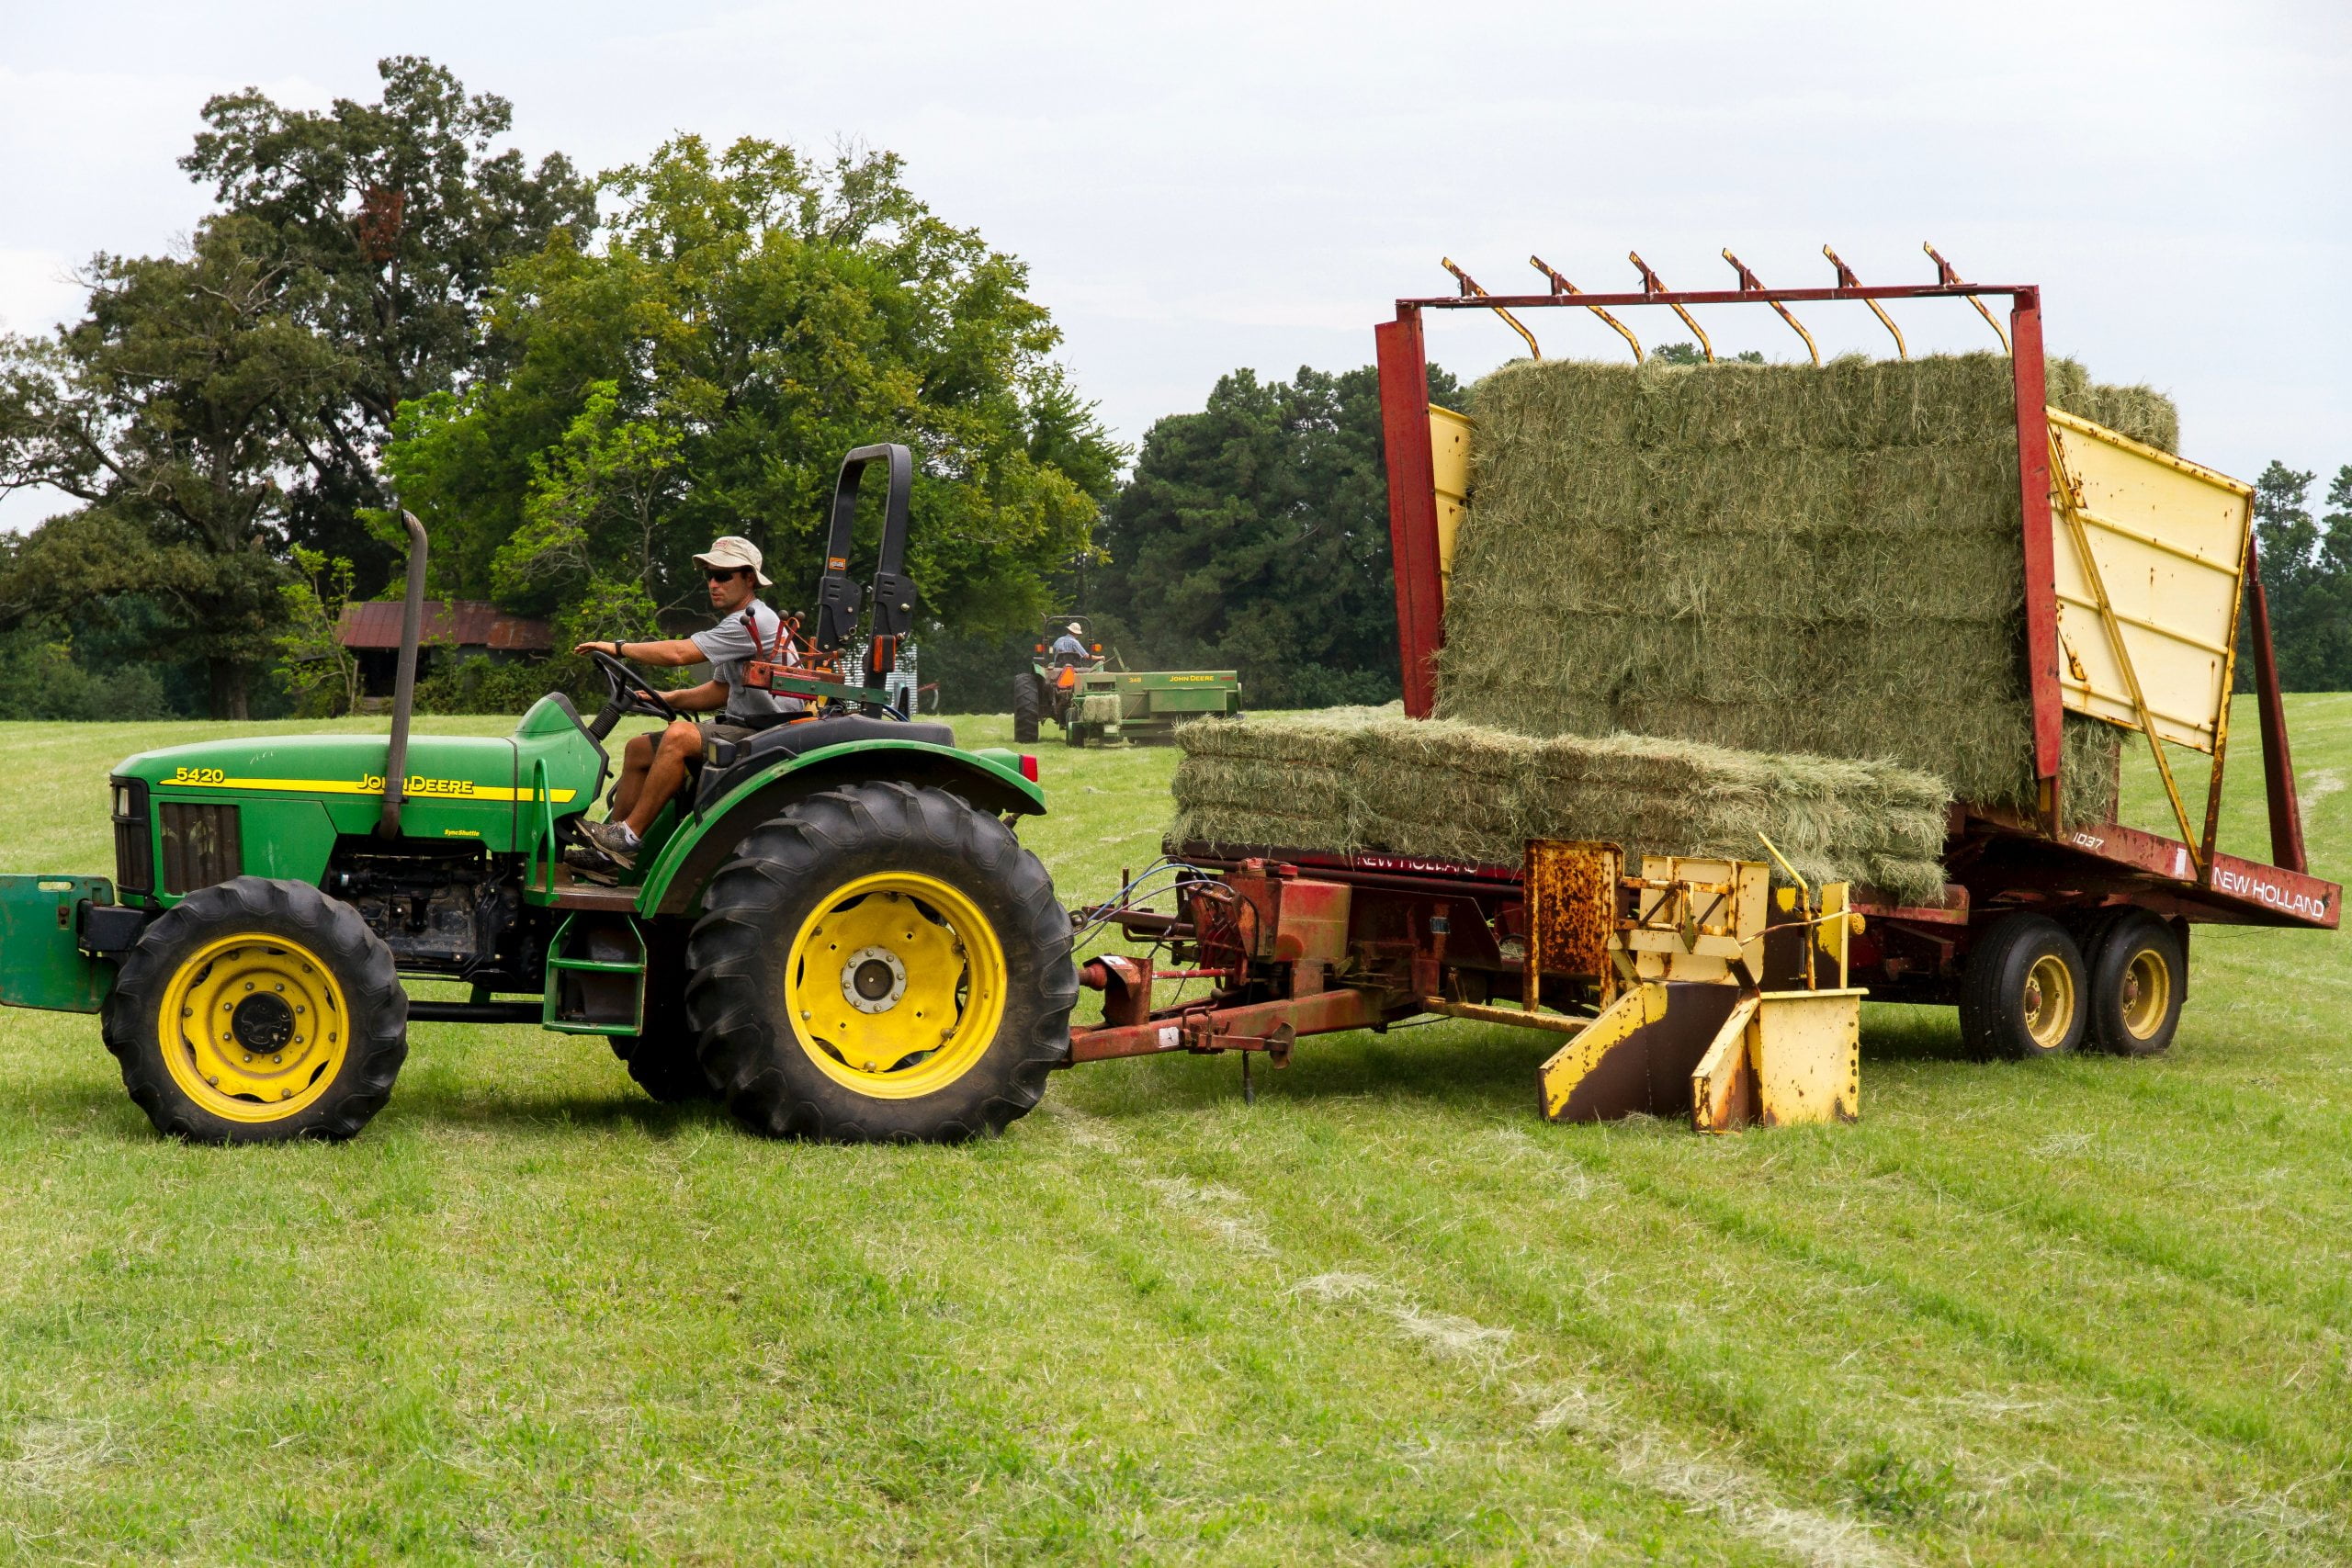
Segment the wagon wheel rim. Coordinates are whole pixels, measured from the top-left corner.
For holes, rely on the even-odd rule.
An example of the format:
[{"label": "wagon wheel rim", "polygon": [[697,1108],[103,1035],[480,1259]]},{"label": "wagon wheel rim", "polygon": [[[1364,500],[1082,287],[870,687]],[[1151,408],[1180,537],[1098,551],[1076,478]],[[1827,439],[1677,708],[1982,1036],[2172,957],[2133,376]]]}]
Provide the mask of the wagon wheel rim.
[{"label": "wagon wheel rim", "polygon": [[963,1077],[988,1052],[1003,1017],[1010,983],[1003,948],[989,922],[970,897],[944,880],[896,871],[855,878],[829,892],[796,933],[786,975],[792,1025],[797,1043],[820,1071],[858,1093],[880,1099],[910,1099],[941,1090]]},{"label": "wagon wheel rim", "polygon": [[225,1120],[253,1123],[277,1122],[299,1115],[323,1096],[335,1080],[350,1049],[349,1010],[343,988],[325,963],[305,946],[271,933],[247,932],[218,938],[191,954],[175,971],[158,1007],[157,1036],[167,1068],[182,1091],[205,1111]]},{"label": "wagon wheel rim", "polygon": [[2125,1029],[2136,1040],[2146,1040],[2158,1033],[2170,1010],[2172,981],[2170,967],[2159,953],[2149,948],[2134,953],[2124,970],[2120,988],[2121,1020]]},{"label": "wagon wheel rim", "polygon": [[2026,1029],[2039,1049],[2048,1050],[2062,1044],[2072,1030],[2075,1008],[2075,987],[2073,973],[2062,956],[2054,953],[2042,955],[2029,970],[2023,996]]}]

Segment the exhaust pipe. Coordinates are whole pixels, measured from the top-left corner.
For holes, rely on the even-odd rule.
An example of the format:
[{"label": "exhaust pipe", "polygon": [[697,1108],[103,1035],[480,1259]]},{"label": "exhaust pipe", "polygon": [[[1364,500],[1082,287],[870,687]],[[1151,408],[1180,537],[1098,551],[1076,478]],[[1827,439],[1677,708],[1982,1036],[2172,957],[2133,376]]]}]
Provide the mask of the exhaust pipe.
[{"label": "exhaust pipe", "polygon": [[401,646],[397,669],[393,713],[384,779],[382,812],[376,831],[380,838],[399,837],[404,796],[405,770],[420,642],[428,542],[425,529],[411,512],[401,512],[410,540]]}]

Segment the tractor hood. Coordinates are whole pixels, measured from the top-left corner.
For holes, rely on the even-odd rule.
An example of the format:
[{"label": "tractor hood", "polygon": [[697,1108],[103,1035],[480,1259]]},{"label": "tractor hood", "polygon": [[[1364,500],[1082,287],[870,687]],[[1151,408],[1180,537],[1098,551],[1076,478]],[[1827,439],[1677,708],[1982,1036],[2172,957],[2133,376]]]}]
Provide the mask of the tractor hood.
[{"label": "tractor hood", "polygon": [[[388,739],[382,735],[325,734],[205,741],[139,753],[116,767],[115,778],[143,780],[152,801],[213,804],[238,807],[248,873],[313,879],[304,874],[314,854],[300,850],[282,866],[272,852],[267,868],[253,863],[265,834],[301,840],[374,832],[381,815]],[[548,815],[566,816],[586,809],[598,785],[605,758],[565,705],[550,698],[535,706],[510,738],[412,736],[407,761],[403,838],[476,839],[495,852],[519,848]]]}]

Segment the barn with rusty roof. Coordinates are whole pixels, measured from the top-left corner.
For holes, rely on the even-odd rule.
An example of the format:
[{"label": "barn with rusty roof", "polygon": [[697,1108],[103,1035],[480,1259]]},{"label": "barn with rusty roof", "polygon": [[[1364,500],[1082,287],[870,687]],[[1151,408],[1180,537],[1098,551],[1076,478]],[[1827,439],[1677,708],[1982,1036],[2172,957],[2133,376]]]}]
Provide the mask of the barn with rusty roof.
[{"label": "barn with rusty roof", "polygon": [[[551,628],[545,620],[510,614],[485,601],[447,600],[424,603],[418,675],[423,679],[437,660],[482,656],[500,662],[544,658],[554,648]],[[396,601],[345,604],[336,629],[337,641],[358,656],[365,693],[372,697],[389,695],[392,691],[401,637],[402,606]]]}]

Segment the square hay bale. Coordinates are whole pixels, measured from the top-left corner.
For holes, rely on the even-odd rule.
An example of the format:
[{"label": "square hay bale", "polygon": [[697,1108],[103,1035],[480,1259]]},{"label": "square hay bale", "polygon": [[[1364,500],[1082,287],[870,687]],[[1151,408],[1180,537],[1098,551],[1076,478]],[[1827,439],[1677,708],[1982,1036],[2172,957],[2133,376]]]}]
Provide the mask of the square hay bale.
[{"label": "square hay bale", "polygon": [[[1823,366],[1723,364],[1686,367],[1544,361],[1507,365],[1474,389],[1473,502],[1456,544],[1438,671],[1440,716],[1532,736],[1642,734],[1779,755],[1889,760],[1943,778],[1962,799],[2022,808],[2033,803],[2013,396],[2007,358],[1974,354],[1889,363],[1849,356]],[[2099,387],[2073,361],[2049,362],[2050,400],[2165,450],[2177,444],[2174,406],[2150,389]],[[2097,817],[2114,794],[2120,731],[2068,715],[2065,764],[2067,818]]]},{"label": "square hay bale", "polygon": [[1699,742],[1624,735],[1538,739],[1449,720],[1411,721],[1393,707],[1261,717],[1227,726],[1188,726],[1176,736],[1184,753],[1172,783],[1179,815],[1167,834],[1170,849],[1189,841],[1276,846],[1341,853],[1373,850],[1515,866],[1529,838],[1602,840],[1642,852],[1766,859],[1760,830],[1810,879],[1860,881],[1911,900],[1939,893],[1948,793],[1937,779],[1891,763],[1737,751]]}]

